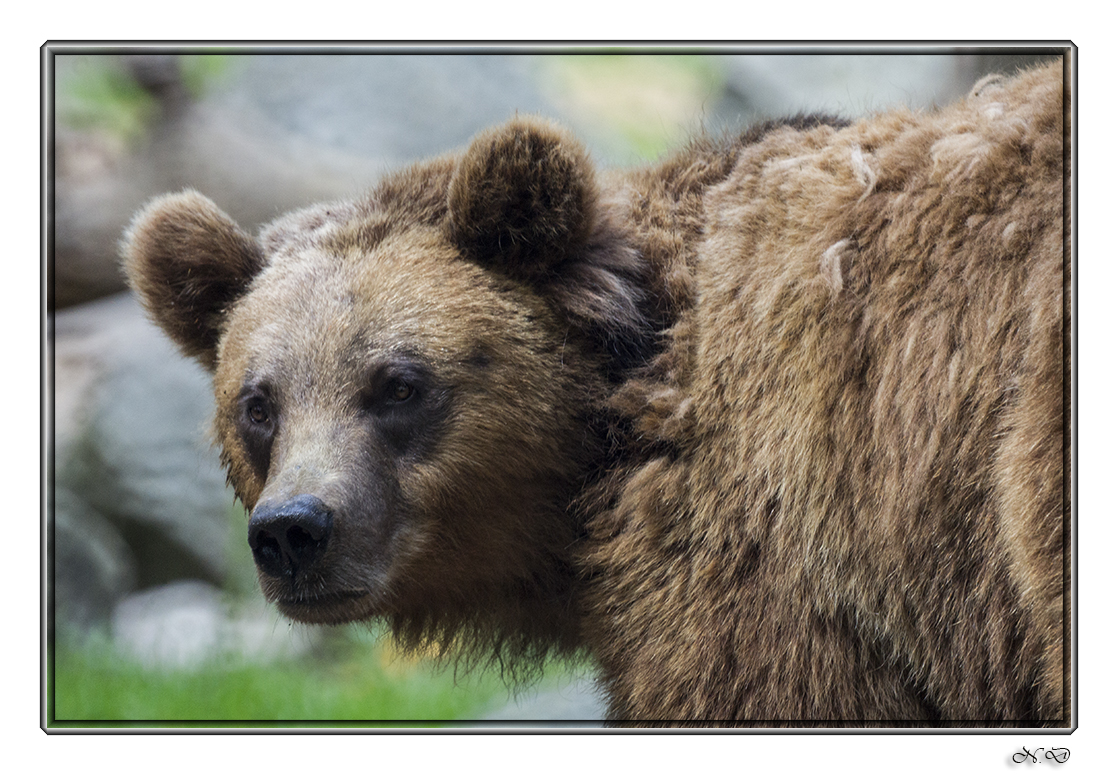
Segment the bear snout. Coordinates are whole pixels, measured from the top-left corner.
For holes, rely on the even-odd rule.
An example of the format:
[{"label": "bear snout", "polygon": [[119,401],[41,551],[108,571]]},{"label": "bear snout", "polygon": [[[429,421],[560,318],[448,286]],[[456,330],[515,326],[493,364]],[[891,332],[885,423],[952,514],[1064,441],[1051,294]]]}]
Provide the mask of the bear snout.
[{"label": "bear snout", "polygon": [[333,514],[318,497],[303,494],[278,503],[268,502],[261,503],[253,510],[249,525],[248,541],[258,568],[269,576],[294,580],[298,575],[308,573],[323,555],[333,528]]}]

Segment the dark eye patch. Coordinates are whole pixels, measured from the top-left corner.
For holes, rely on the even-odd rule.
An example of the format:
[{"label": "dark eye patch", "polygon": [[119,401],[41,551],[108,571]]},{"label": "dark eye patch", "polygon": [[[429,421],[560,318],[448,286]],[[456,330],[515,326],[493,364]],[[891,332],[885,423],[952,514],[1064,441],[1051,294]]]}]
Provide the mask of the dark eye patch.
[{"label": "dark eye patch", "polygon": [[412,458],[421,457],[432,447],[444,422],[450,398],[450,389],[438,379],[433,369],[417,356],[397,354],[371,368],[368,372],[360,399],[361,405],[369,415],[377,436],[393,456]]},{"label": "dark eye patch", "polygon": [[360,396],[360,402],[364,409],[375,414],[383,414],[397,409],[405,405],[422,402],[436,384],[433,371],[422,362],[412,357],[397,357],[376,365],[368,371]]},{"label": "dark eye patch", "polygon": [[237,426],[250,463],[262,478],[266,478],[269,466],[272,441],[275,435],[278,422],[278,406],[268,386],[259,384],[245,384],[238,398]]}]

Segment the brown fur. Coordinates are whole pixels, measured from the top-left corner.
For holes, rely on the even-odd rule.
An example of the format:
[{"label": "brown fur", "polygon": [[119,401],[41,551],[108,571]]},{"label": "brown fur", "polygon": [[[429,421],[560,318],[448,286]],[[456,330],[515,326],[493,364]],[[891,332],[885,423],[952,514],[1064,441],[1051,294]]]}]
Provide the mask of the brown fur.
[{"label": "brown fur", "polygon": [[[479,136],[469,149],[392,175],[361,200],[319,206],[284,217],[249,243],[229,220],[195,193],[162,199],[138,216],[127,243],[125,266],[153,315],[186,352],[215,370],[216,426],[231,480],[255,519],[272,504],[310,493],[330,507],[334,529],[320,559],[282,579],[261,571],[262,589],[286,614],[311,622],[386,617],[409,644],[430,640],[531,665],[547,653],[588,649],[600,665],[613,720],[648,723],[969,724],[1067,725],[1066,380],[1063,73],[1056,65],[982,85],[957,105],[927,115],[900,110],[849,124],[798,118],[721,141],[703,139],[655,167],[599,175],[568,134],[536,120],[519,120]],[[399,407],[384,397],[403,379],[417,390]]]}]

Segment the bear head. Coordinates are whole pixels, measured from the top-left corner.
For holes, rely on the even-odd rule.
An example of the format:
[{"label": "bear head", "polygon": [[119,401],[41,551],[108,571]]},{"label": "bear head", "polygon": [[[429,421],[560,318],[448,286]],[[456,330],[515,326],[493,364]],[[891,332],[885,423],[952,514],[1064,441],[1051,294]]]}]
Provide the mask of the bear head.
[{"label": "bear head", "polygon": [[253,239],[204,196],[191,191],[159,197],[137,215],[124,240],[125,271],[150,315],[180,347],[214,374],[215,432],[231,483],[250,515],[249,540],[264,594],[292,619],[322,624],[385,617],[406,641],[484,640],[521,650],[574,641],[571,549],[581,528],[572,500],[594,475],[605,451],[595,421],[607,383],[649,347],[640,261],[600,194],[586,152],[564,132],[542,121],[519,119],[477,137],[465,152],[417,165],[387,177],[363,199],[313,207],[281,217]]}]

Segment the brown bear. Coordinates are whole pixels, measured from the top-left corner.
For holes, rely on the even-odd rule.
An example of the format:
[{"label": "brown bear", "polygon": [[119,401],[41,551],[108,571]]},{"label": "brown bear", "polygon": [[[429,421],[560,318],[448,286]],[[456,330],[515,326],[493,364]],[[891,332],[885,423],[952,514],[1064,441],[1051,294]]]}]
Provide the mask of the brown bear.
[{"label": "brown bear", "polygon": [[1058,63],[1007,79],[987,79],[959,104],[923,114],[901,109],[850,123],[802,116],[720,139],[702,138],[653,167],[599,173],[570,134],[542,120],[519,118],[478,136],[467,149],[390,174],[362,198],[295,211],[250,237],[202,195],[189,191],[159,198],[138,214],[125,239],[125,270],[150,313],[180,347],[214,373],[217,436],[235,493],[250,511],[249,540],[264,594],[288,617],[317,624],[383,618],[401,640],[531,666],[550,654],[590,654],[599,666],[613,722],[646,724],[971,725],[1068,726],[1069,427],[1066,91],[1063,64]]}]

